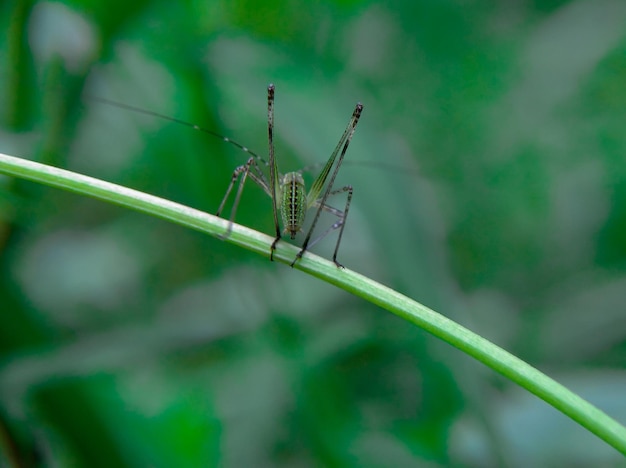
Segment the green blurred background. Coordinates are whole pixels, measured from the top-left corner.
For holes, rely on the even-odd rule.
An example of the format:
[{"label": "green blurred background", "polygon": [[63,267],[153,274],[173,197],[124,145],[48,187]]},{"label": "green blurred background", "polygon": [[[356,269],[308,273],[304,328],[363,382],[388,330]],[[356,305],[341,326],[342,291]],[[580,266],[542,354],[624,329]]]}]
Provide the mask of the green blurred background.
[{"label": "green blurred background", "polygon": [[[366,106],[346,160],[385,162],[403,170],[380,170],[348,163],[343,167],[337,185],[353,184],[354,198],[338,260],[445,314],[530,362],[626,424],[626,2],[621,0],[419,1],[112,1],[36,2],[8,0],[0,8],[0,146],[2,152],[59,166],[214,212],[236,167],[248,157],[232,146],[179,125],[89,101],[87,95],[108,98],[196,123],[231,137],[266,155],[266,85],[276,83],[276,140],[280,169],[285,172],[327,159],[359,100]],[[0,183],[0,437],[5,465],[20,459],[24,466],[621,466],[622,456],[552,408],[446,344],[386,312],[301,273],[198,233],[114,206],[3,176]],[[244,193],[237,221],[271,234],[270,200],[252,184]],[[317,245],[315,251],[330,258],[334,237]]]}]

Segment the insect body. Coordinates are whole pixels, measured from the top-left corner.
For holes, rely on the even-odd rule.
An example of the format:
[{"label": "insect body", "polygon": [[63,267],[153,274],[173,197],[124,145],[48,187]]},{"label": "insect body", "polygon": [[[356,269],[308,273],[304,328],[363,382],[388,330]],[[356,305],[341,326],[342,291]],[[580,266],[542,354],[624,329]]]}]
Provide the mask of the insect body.
[{"label": "insect body", "polygon": [[280,208],[281,206],[282,222],[284,227],[284,231],[290,234],[291,239],[295,239],[297,233],[301,230],[305,217],[306,198],[305,185],[302,175],[296,172],[291,172],[284,175],[278,187],[277,198],[281,201]]},{"label": "insect body", "polygon": [[[362,103],[357,104],[349,123],[333,152],[314,182],[309,192],[305,193],[304,181],[300,172],[291,172],[284,175],[279,174],[276,161],[273,140],[274,114],[274,85],[270,84],[268,88],[268,131],[270,176],[269,183],[260,169],[255,156],[251,157],[246,164],[235,169],[231,181],[217,214],[220,215],[238,179],[239,185],[232,208],[230,220],[233,221],[245,182],[248,176],[253,180],[271,197],[276,235],[271,248],[270,259],[273,259],[273,252],[282,235],[278,222],[278,211],[281,215],[284,230],[293,240],[302,227],[307,209],[316,208],[316,212],[301,248],[291,264],[292,267],[306,250],[332,231],[339,229],[338,239],[333,255],[333,262],[339,267],[343,267],[336,259],[352,196],[353,190],[351,186],[345,186],[337,190],[331,190],[363,109]],[[321,235],[311,241],[312,234],[323,210],[337,216],[338,220]],[[328,196],[347,192],[346,204],[343,211],[334,208],[326,203]]]},{"label": "insect body", "polygon": [[[272,199],[272,208],[275,231],[275,238],[270,251],[270,260],[273,260],[273,255],[276,245],[285,232],[293,240],[302,229],[306,212],[312,208],[316,209],[314,218],[308,230],[300,250],[291,263],[292,268],[306,251],[329,233],[339,228],[339,233],[332,260],[339,268],[343,267],[336,259],[352,197],[353,189],[349,185],[333,191],[333,185],[363,109],[361,104],[357,103],[348,125],[331,155],[307,193],[301,171],[291,172],[281,175],[278,171],[273,142],[274,114],[274,85],[270,84],[268,88],[268,127],[269,163],[244,146],[215,132],[200,127],[194,124],[153,112],[101,98],[91,97],[92,100],[179,123],[211,135],[236,146],[251,155],[247,162],[234,170],[229,186],[217,211],[217,216],[221,215],[235,185],[239,182],[231,210],[228,227],[222,238],[226,238],[230,234],[244,186],[249,177]],[[312,241],[313,232],[323,210],[337,217],[337,221]],[[327,204],[329,196],[347,192],[345,208],[340,210]],[[269,165],[269,181],[261,168]],[[282,220],[283,230],[279,226],[279,216]]]}]

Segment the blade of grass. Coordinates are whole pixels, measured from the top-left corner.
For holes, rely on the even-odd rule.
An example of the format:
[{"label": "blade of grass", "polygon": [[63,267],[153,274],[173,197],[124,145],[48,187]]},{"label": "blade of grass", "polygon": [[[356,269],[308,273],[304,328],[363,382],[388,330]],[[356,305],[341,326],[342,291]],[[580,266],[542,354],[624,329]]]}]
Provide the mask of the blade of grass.
[{"label": "blade of grass", "polygon": [[[310,274],[375,304],[418,326],[471,356],[542,399],[621,452],[626,455],[626,428],[600,410],[532,366],[478,335],[423,305],[381,284],[348,269],[340,269],[332,262],[308,252],[294,267]],[[0,153],[0,172],[9,175],[52,186],[126,207],[216,236],[225,232],[228,227],[228,221],[192,208],[127,188],[61,169],[6,155]],[[274,238],[234,223],[227,241],[268,257]],[[298,251],[297,247],[284,243],[278,243],[273,258],[288,264]]]}]

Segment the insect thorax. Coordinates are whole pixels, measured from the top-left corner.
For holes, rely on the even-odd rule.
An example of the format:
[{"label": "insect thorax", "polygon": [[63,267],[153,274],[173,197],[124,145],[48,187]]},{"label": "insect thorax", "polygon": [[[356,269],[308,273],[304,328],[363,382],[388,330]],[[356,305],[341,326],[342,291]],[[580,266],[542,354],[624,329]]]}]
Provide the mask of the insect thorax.
[{"label": "insect thorax", "polygon": [[304,220],[305,213],[307,208],[306,194],[304,182],[302,175],[297,172],[291,172],[284,175],[281,180],[280,187],[280,209],[284,228],[284,232],[289,233],[291,238],[294,239],[297,233],[301,230]]}]

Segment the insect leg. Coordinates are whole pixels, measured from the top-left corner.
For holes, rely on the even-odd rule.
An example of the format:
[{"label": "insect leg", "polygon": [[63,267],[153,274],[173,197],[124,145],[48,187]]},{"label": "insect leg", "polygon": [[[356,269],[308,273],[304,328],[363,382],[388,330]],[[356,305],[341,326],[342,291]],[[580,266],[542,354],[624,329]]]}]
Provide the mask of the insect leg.
[{"label": "insect leg", "polygon": [[278,220],[278,208],[277,203],[278,193],[277,187],[279,180],[278,170],[275,155],[273,138],[274,116],[274,100],[275,86],[272,84],[268,84],[268,131],[269,159],[270,178],[269,185],[270,196],[272,200],[272,208],[275,227],[275,238],[270,249],[270,261],[273,261],[273,254],[277,243],[281,238],[281,232]]},{"label": "insect leg", "polygon": [[341,240],[353,193],[353,189],[352,186],[345,186],[340,189],[332,191],[329,195],[330,196],[342,193],[347,192],[346,204],[343,211],[326,204],[322,205],[321,209],[330,213],[338,217],[337,221],[327,228],[324,232],[309,243],[308,248],[313,247],[318,242],[327,236],[331,232],[340,228],[340,230],[333,256],[333,261],[338,267],[343,268],[341,264],[336,261],[337,253]]},{"label": "insect leg", "polygon": [[231,181],[216,214],[218,217],[222,212],[238,179],[239,183],[231,210],[228,227],[225,233],[219,236],[220,239],[225,239],[230,235],[238,206],[246,180],[249,177],[268,194],[270,189],[264,176],[257,163],[255,157],[250,157],[245,165],[240,166],[235,169],[231,178]]},{"label": "insect leg", "polygon": [[[357,103],[351,119],[338,144],[318,177],[314,182],[309,197],[316,201],[329,173],[330,179],[322,196],[319,200],[319,205],[310,228],[300,250],[290,265],[293,267],[297,260],[300,259],[308,247],[309,242],[326,200],[332,191],[332,188],[340,167],[361,115],[363,108],[362,103]],[[338,267],[342,267],[335,259],[337,254],[336,250],[333,260]],[[330,171],[338,154],[337,162],[332,173]]]}]

